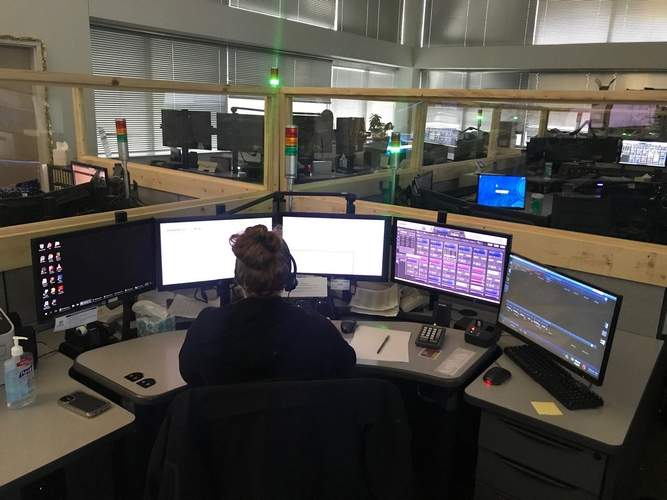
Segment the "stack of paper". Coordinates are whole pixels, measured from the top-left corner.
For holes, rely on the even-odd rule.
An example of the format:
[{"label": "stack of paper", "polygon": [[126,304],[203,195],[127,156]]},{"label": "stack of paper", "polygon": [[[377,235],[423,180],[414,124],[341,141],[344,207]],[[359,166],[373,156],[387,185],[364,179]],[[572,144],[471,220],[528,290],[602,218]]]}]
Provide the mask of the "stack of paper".
[{"label": "stack of paper", "polygon": [[350,302],[351,311],[355,313],[388,317],[394,317],[398,315],[399,311],[399,289],[397,284],[388,285],[383,283],[363,283],[361,282],[357,284],[356,291]]},{"label": "stack of paper", "polygon": [[360,325],[355,331],[354,336],[350,344],[354,349],[358,359],[391,362],[409,362],[409,350],[410,332],[391,330]]}]

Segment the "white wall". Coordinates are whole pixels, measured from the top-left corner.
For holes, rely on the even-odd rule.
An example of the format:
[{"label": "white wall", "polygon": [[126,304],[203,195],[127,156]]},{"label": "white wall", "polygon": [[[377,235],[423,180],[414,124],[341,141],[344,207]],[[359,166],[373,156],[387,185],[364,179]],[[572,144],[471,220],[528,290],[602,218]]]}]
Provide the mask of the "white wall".
[{"label": "white wall", "polygon": [[[56,72],[91,73],[89,29],[88,0],[59,0],[55,1],[33,0],[4,0],[0,5],[1,9],[0,20],[0,35],[23,36],[37,38],[46,43],[47,69]],[[73,122],[71,108],[71,89],[48,88],[49,109],[55,137],[62,134],[70,144],[74,145]]]},{"label": "white wall", "polygon": [[339,32],[228,7],[216,0],[116,0],[112,2],[105,0],[89,0],[91,18],[130,26],[152,28],[157,30],[198,36],[212,39],[332,58],[367,61],[396,66],[412,66],[412,48],[348,33]]}]

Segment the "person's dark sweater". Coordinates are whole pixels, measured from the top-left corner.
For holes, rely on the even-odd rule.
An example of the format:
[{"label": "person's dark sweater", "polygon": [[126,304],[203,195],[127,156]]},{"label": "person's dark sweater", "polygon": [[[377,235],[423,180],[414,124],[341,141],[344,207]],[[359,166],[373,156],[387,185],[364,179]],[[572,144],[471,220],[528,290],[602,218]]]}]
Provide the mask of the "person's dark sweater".
[{"label": "person's dark sweater", "polygon": [[210,308],[203,310],[188,331],[179,356],[181,376],[191,386],[217,385],[264,380],[301,380],[334,378],[348,375],[356,363],[356,357],[354,351],[341,336],[337,329],[326,318],[291,305],[279,297],[249,298],[222,308]]}]

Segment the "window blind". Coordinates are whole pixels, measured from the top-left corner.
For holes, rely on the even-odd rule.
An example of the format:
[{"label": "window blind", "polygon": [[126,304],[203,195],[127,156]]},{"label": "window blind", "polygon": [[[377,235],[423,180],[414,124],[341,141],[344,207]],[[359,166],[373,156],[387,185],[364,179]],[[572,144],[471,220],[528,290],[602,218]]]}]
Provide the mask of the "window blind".
[{"label": "window blind", "polygon": [[345,32],[354,33],[359,35],[396,43],[400,40],[401,19],[403,6],[401,0],[339,0],[339,5],[338,9],[339,29]]},{"label": "window blind", "polygon": [[[395,70],[374,66],[361,65],[351,66],[336,65],[332,67],[331,87],[381,88],[393,88],[395,84]],[[395,102],[335,99],[331,100],[331,109],[335,117],[365,117],[367,122],[372,114],[379,114],[385,122],[394,122],[395,118],[396,107]]]},{"label": "window blind", "polygon": [[[93,74],[167,80],[190,81],[205,83],[224,83],[227,79],[223,53],[224,47],[106,29],[92,27],[91,32]],[[215,125],[215,113],[226,110],[226,97],[219,95],[205,95],[153,92],[132,92],[105,90],[94,90],[96,126],[101,127],[110,135],[115,131],[115,117],[125,117],[128,125],[128,145],[131,154],[146,155],[170,149],[162,146],[161,109],[186,109],[211,112],[212,125]],[[117,145],[115,141],[110,141],[112,152],[117,155]],[[98,152],[103,150],[98,134]],[[216,139],[212,137],[214,149]]]},{"label": "window blind", "polygon": [[537,15],[534,39],[534,43],[542,45],[555,44],[625,42],[652,42],[667,41],[667,3],[663,0],[542,0],[539,4]]},{"label": "window blind", "polygon": [[314,25],[330,29],[335,29],[336,4],[336,0],[229,0],[228,6],[258,13]]},{"label": "window blind", "polygon": [[[267,85],[271,67],[278,63],[283,85],[298,86],[329,86],[331,82],[331,61],[269,52],[264,50],[204,43],[92,26],[91,35],[93,74],[220,84],[225,83],[259,85]],[[108,90],[95,90],[94,95],[97,127],[102,127],[110,135],[115,129],[115,117],[125,117],[128,124],[130,153],[137,155],[148,155],[170,149],[162,146],[161,109],[186,109],[211,112],[211,125],[216,126],[216,113],[228,111],[229,105],[247,106],[247,96],[242,102],[234,98],[231,105],[226,96],[205,94],[142,92],[123,92]],[[251,107],[263,108],[263,104],[254,99]],[[117,153],[115,141],[110,141],[113,154]],[[103,150],[98,136],[98,152]],[[212,147],[216,147],[217,139],[214,135]]]},{"label": "window blind", "polygon": [[423,7],[423,15],[422,46],[475,46],[498,45],[525,45],[531,43],[537,0],[425,0]]},{"label": "window blind", "polygon": [[[517,72],[465,72],[436,70],[424,71],[423,85],[427,88],[480,89],[519,89],[528,87],[528,74]],[[427,116],[427,128],[454,128],[460,130],[477,125],[477,110],[450,105],[448,106],[429,106]],[[484,109],[482,119],[482,129],[488,131],[490,127],[492,113],[491,109]],[[512,111],[512,116],[518,114],[522,120],[525,113]]]}]

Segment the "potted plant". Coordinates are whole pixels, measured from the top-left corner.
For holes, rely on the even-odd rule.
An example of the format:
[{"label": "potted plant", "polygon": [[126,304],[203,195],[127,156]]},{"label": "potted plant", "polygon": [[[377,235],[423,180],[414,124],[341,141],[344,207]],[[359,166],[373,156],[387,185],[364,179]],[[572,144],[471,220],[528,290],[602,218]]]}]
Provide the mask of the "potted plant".
[{"label": "potted plant", "polygon": [[380,115],[376,114],[372,114],[370,118],[367,135],[370,140],[366,147],[370,154],[370,165],[372,168],[387,167],[386,162],[383,162],[387,147],[387,142],[388,131],[393,130],[393,125],[391,122],[383,123]]}]

